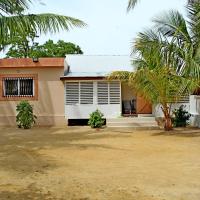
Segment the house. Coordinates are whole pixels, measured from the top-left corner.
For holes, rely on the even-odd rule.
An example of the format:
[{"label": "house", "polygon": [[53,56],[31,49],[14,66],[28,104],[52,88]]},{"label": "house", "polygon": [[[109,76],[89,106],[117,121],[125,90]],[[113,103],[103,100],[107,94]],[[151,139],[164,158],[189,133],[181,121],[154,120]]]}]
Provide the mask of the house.
[{"label": "house", "polygon": [[22,100],[28,100],[34,106],[34,111],[38,118],[36,123],[39,125],[62,125],[66,123],[64,117],[64,86],[62,81],[60,81],[60,77],[63,75],[64,63],[64,58],[40,58],[39,61],[27,58],[23,58],[17,59],[14,58],[10,59],[0,59],[0,126],[9,125],[15,125],[16,105]]},{"label": "house", "polygon": [[66,60],[64,77],[63,75],[60,79],[64,82],[65,88],[65,117],[70,120],[73,119],[88,119],[90,114],[97,109],[101,111],[104,114],[105,118],[116,118],[121,116],[124,114],[130,115],[131,114],[147,114],[152,113],[151,105],[142,98],[136,95],[132,89],[128,85],[124,84],[119,81],[109,81],[106,79],[107,75],[113,71],[120,70],[129,71],[133,71],[130,58],[129,56],[96,56],[74,55],[67,55]]},{"label": "house", "polygon": [[95,56],[73,55],[67,55],[66,59],[62,58],[41,58],[37,61],[28,58],[16,59],[0,59],[0,125],[15,125],[16,105],[22,100],[28,100],[34,106],[34,111],[38,118],[36,123],[39,125],[63,125],[67,124],[68,120],[79,119],[88,119],[90,113],[98,109],[104,114],[105,118],[116,118],[124,114],[143,114],[152,112],[150,104],[140,97],[135,95],[131,88],[124,84],[122,84],[118,81],[110,81],[106,80],[106,76],[111,72],[115,70],[133,70],[131,65],[129,56]]},{"label": "house", "polygon": [[[133,90],[127,85],[116,80],[110,81],[106,79],[107,75],[113,71],[130,71],[134,70],[129,56],[98,56],[76,55],[67,55],[66,58],[39,58],[39,60],[34,60],[29,58],[15,59],[0,59],[0,126],[15,125],[16,105],[22,100],[28,100],[34,106],[34,113],[38,116],[37,125],[44,126],[57,126],[69,124],[75,121],[88,120],[90,113],[98,109],[103,113],[106,119],[118,118],[122,116],[154,115],[156,117],[163,116],[159,105],[153,106],[141,97],[135,94]],[[200,99],[198,95],[193,95],[172,106],[176,108],[180,105],[185,104],[187,109],[192,115],[192,123],[196,126],[200,126],[199,120],[200,112]]]}]

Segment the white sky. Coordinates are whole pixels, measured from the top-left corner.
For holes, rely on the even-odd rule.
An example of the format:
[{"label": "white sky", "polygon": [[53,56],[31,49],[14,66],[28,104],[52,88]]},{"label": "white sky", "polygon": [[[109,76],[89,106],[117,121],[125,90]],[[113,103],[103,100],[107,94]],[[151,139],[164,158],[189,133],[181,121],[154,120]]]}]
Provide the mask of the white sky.
[{"label": "white sky", "polygon": [[81,29],[75,28],[69,32],[61,32],[55,35],[42,35],[39,41],[44,42],[49,39],[56,41],[60,39],[78,44],[84,52],[84,54],[95,55],[101,54],[102,55],[119,55],[130,54],[132,41],[136,37],[137,33],[152,25],[151,20],[154,16],[156,16],[163,13],[161,12],[171,9],[177,9],[183,13],[184,13],[184,7],[186,4],[186,0],[140,0],[135,9],[128,13],[126,12],[127,0],[56,0],[42,0],[46,5],[34,4],[30,12],[35,13],[51,13],[49,12],[75,17],[85,21],[88,25],[88,27]]}]

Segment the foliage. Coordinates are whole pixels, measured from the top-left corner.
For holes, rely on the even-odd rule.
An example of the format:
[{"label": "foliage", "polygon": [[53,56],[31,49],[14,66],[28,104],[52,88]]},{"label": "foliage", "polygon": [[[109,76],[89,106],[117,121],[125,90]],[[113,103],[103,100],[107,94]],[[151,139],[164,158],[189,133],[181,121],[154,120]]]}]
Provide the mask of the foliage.
[{"label": "foliage", "polygon": [[97,109],[97,110],[90,114],[90,119],[89,117],[88,125],[92,126],[90,127],[93,128],[100,128],[104,125],[105,121],[103,118],[104,115]]},{"label": "foliage", "polygon": [[57,32],[61,30],[68,30],[72,27],[82,27],[86,25],[84,22],[78,19],[66,16],[53,14],[49,13],[35,14],[27,14],[31,3],[33,3],[33,0],[0,0],[0,47],[3,48],[7,45],[9,41],[19,35],[23,35],[25,33],[29,33],[34,32],[38,34],[42,33],[46,33],[48,32],[53,33]]},{"label": "foliage", "polygon": [[19,128],[30,129],[35,122],[36,118],[37,118],[33,113],[33,108],[29,103],[28,101],[22,101],[17,105],[16,110],[18,113],[16,117],[16,121]]},{"label": "foliage", "polygon": [[11,46],[6,54],[6,58],[12,57],[16,58],[31,57],[39,57],[37,58],[46,57],[65,57],[66,54],[83,54],[83,52],[79,46],[69,42],[66,42],[62,40],[60,40],[56,43],[53,42],[53,40],[49,40],[43,44],[41,45],[38,44],[34,42],[34,35],[32,34],[27,36],[19,36],[12,42],[12,46]]},{"label": "foliage", "polygon": [[173,113],[174,114],[173,123],[174,127],[186,127],[187,123],[188,125],[188,120],[190,119],[191,115],[185,110],[184,109],[184,105],[181,105],[179,108],[174,110]]},{"label": "foliage", "polygon": [[134,8],[136,4],[138,1],[139,0],[129,0],[128,3],[127,11],[128,11]]},{"label": "foliage", "polygon": [[139,33],[134,43],[133,50],[134,60],[133,58],[133,63],[136,68],[136,72],[115,72],[110,75],[109,79],[118,79],[126,82],[136,90],[141,95],[154,104],[160,104],[165,118],[165,130],[169,130],[172,129],[171,111],[171,104],[177,102],[194,91],[195,89],[199,87],[200,69],[200,36],[199,32],[200,28],[200,3],[189,3],[187,7],[188,15],[188,20],[185,20],[183,16],[177,11],[171,11],[154,19],[154,28],[148,29],[143,32]]}]

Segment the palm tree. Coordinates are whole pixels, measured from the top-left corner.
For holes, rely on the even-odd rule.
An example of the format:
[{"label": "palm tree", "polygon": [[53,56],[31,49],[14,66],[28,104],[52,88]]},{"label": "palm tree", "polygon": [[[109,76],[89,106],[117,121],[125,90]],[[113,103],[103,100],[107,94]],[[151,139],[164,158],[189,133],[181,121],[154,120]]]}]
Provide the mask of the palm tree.
[{"label": "palm tree", "polygon": [[[135,5],[140,1],[138,0],[129,0],[128,3],[127,10],[129,11],[135,7]],[[192,3],[199,2],[199,0],[188,0],[188,3]]]},{"label": "palm tree", "polygon": [[3,46],[6,44],[7,39],[17,35],[22,34],[25,32],[32,32],[32,31],[40,33],[45,33],[49,32],[53,33],[57,32],[62,29],[65,30],[69,30],[69,28],[76,27],[81,27],[87,24],[84,23],[84,22],[78,19],[66,16],[53,14],[52,13],[38,14],[23,14],[28,12],[29,7],[32,2],[32,0],[0,0],[0,45]]},{"label": "palm tree", "polygon": [[148,30],[146,32],[140,33],[134,45],[134,52],[137,56],[134,61],[133,61],[137,69],[135,72],[128,72],[124,71],[118,72],[114,72],[110,75],[109,79],[117,79],[127,83],[139,94],[137,95],[143,96],[147,100],[156,105],[159,104],[161,107],[165,120],[165,124],[164,128],[168,131],[172,129],[171,111],[171,107],[172,103],[176,103],[187,95],[192,90],[194,86],[194,82],[184,77],[180,76],[176,73],[176,62],[173,55],[174,47],[173,43],[169,42],[166,37],[162,36],[160,32]]},{"label": "palm tree", "polygon": [[155,24],[155,26],[163,36],[168,38],[168,40],[173,40],[173,55],[177,62],[177,73],[183,76],[193,78],[200,79],[200,3],[189,3],[186,10],[188,15],[187,20],[185,20],[182,14],[177,11],[172,10],[162,15],[157,17],[153,20]]},{"label": "palm tree", "polygon": [[199,86],[200,70],[200,14],[200,3],[190,3],[187,8],[188,14],[188,20],[186,21],[182,15],[177,11],[171,11],[154,19],[155,24],[154,29],[151,29],[139,34],[134,44],[133,51],[135,58],[133,62],[137,68],[136,72],[115,72],[111,74],[109,78],[114,79],[119,79],[127,82],[141,95],[154,104],[160,104],[165,118],[165,130],[169,130],[172,128],[171,115],[171,104],[177,102],[186,95],[191,93]]}]

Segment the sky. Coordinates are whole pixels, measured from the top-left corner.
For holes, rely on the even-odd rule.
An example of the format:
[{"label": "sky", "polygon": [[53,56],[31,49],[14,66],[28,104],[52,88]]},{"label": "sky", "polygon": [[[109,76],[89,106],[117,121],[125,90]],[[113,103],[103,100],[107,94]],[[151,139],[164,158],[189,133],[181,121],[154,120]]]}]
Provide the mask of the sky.
[{"label": "sky", "polygon": [[178,10],[184,14],[186,2],[185,0],[140,0],[135,9],[127,13],[126,8],[128,0],[52,0],[39,0],[46,5],[43,5],[35,2],[31,7],[30,13],[54,13],[79,18],[88,24],[88,26],[84,28],[75,28],[67,32],[62,30],[59,34],[51,35],[42,35],[38,40],[38,42],[42,43],[49,39],[56,41],[60,39],[64,40],[68,42],[72,42],[80,46],[86,55],[129,55],[131,51],[131,47],[133,43],[134,39],[137,35],[137,33],[143,31],[144,29],[152,26],[152,18],[159,15],[168,10],[173,9]]}]

